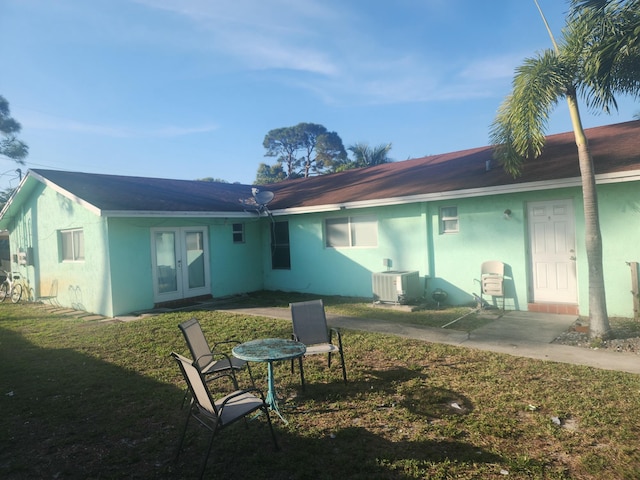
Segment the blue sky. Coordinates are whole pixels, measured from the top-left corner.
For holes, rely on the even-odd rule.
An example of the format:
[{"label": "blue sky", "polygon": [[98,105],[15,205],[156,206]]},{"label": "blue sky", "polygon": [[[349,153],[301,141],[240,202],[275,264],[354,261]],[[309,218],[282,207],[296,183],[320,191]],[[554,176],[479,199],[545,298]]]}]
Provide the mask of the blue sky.
[{"label": "blue sky", "polygon": [[[551,45],[533,0],[240,0],[0,0],[1,63],[0,92],[10,103],[12,114],[24,126],[20,137],[31,147],[26,167],[183,179],[214,177],[232,182],[253,183],[259,163],[275,160],[265,156],[262,141],[269,130],[305,122],[318,123],[339,134],[346,147],[360,141],[373,146],[392,142],[391,158],[399,160],[487,145],[489,128],[499,104],[509,92],[514,69],[526,57]],[[593,115],[582,108],[586,128],[629,120],[640,110],[639,103],[622,98],[617,115]],[[555,34],[560,34],[568,4],[558,0],[539,0]],[[551,118],[548,134],[571,130],[566,107],[561,103]],[[0,157],[0,188],[16,185],[13,162]]]}]

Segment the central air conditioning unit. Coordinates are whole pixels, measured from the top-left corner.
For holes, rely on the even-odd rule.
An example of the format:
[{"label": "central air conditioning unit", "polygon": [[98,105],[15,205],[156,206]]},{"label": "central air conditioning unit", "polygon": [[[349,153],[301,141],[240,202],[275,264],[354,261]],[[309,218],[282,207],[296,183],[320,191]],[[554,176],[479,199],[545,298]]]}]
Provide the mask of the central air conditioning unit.
[{"label": "central air conditioning unit", "polygon": [[419,271],[387,271],[373,273],[372,281],[373,287],[373,296],[374,302],[399,303],[405,304],[412,300],[421,298]]}]

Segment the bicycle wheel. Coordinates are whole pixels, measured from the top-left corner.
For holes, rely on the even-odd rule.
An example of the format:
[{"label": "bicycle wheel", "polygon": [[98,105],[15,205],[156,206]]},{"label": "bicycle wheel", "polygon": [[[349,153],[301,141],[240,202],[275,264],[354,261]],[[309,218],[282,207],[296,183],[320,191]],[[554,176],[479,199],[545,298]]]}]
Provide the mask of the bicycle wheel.
[{"label": "bicycle wheel", "polygon": [[4,302],[6,299],[8,295],[8,287],[7,283],[2,283],[0,286],[0,302]]},{"label": "bicycle wheel", "polygon": [[11,293],[11,298],[13,303],[17,303],[20,301],[22,294],[22,285],[18,283],[14,285],[12,290]]}]

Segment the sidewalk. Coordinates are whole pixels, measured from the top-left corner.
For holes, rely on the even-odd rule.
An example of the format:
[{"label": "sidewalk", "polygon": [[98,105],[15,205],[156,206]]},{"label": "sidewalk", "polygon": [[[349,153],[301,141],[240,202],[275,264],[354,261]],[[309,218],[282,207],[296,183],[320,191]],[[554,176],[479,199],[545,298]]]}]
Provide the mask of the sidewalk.
[{"label": "sidewalk", "polygon": [[[596,368],[640,374],[640,356],[635,354],[592,349],[550,343],[569,328],[577,318],[571,315],[557,315],[528,312],[508,311],[501,317],[484,326],[469,333],[450,329],[424,327],[396,323],[378,320],[364,319],[327,314],[328,324],[333,327],[390,334],[437,343],[466,347],[536,359],[589,366]],[[284,319],[290,319],[289,310],[284,308],[248,308],[238,309],[221,307],[217,309],[238,313]]]}]

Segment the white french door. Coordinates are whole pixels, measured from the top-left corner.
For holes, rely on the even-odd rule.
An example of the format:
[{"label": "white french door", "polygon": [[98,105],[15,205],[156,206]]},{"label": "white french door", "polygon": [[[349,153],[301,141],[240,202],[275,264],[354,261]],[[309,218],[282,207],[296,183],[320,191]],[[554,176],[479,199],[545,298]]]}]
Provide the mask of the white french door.
[{"label": "white french door", "polygon": [[575,220],[572,199],[563,199],[554,201],[532,202],[527,205],[530,246],[530,254],[532,285],[532,301],[544,303],[566,303],[573,304],[577,303],[577,291],[575,237]]},{"label": "white french door", "polygon": [[210,284],[208,239],[206,227],[177,227],[173,228],[151,228],[151,240],[154,294],[154,299],[156,303],[210,294]]}]

